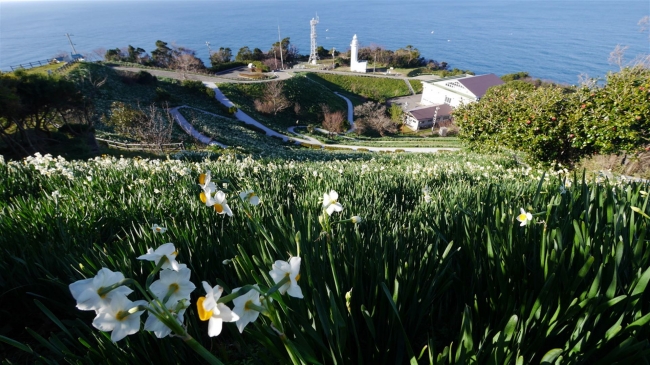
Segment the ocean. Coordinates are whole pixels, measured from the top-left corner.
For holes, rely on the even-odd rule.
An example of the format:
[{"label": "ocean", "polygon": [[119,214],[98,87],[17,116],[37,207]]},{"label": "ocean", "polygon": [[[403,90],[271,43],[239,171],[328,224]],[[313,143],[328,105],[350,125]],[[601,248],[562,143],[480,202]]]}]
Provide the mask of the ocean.
[{"label": "ocean", "polygon": [[157,39],[194,49],[202,59],[208,63],[208,41],[211,48],[230,47],[235,55],[241,47],[259,48],[266,52],[280,37],[289,37],[301,54],[308,54],[310,47],[310,20],[318,15],[317,43],[328,49],[349,50],[352,37],[356,33],[362,46],[379,45],[392,50],[410,45],[418,49],[424,58],[447,62],[450,67],[473,71],[477,74],[492,73],[499,75],[524,71],[537,78],[568,84],[577,84],[580,73],[599,78],[619,67],[608,62],[610,52],[618,45],[627,45],[626,59],[631,60],[640,55],[650,54],[650,37],[648,31],[642,32],[638,23],[644,16],[650,15],[650,1],[628,1],[566,0],[560,1],[514,0],[455,1],[413,0],[287,0],[281,1],[251,0],[171,1],[0,1],[0,69],[6,71],[13,65],[51,58],[59,52],[71,52],[68,33],[77,52],[92,57],[94,50],[125,47],[131,45],[151,51]]}]

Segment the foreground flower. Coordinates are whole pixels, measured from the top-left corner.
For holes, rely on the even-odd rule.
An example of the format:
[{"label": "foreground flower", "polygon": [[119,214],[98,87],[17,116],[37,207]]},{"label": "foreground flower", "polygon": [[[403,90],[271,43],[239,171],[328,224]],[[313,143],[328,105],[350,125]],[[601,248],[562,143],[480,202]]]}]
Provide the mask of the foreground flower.
[{"label": "foreground flower", "polygon": [[151,227],[154,233],[165,233],[167,230],[167,228],[157,225],[159,224],[155,224]]},{"label": "foreground flower", "polygon": [[228,205],[226,199],[225,192],[218,190],[214,196],[208,196],[207,199],[206,204],[208,207],[212,206],[218,214],[226,214],[231,217],[233,214]]},{"label": "foreground flower", "polygon": [[[260,314],[259,309],[261,305],[259,291],[252,289],[238,298],[232,299],[235,306],[232,311],[240,318],[236,322],[236,326],[242,334],[246,325],[256,320]],[[235,293],[237,292],[242,288],[236,288],[231,292]],[[256,284],[253,286],[258,290],[258,285]]]},{"label": "foreground flower", "polygon": [[532,221],[533,217],[531,213],[527,212],[522,208],[520,208],[520,210],[521,214],[518,215],[516,219],[521,223],[520,226],[524,226],[528,224],[528,223]]},{"label": "foreground flower", "polygon": [[176,260],[177,251],[172,243],[167,243],[162,245],[155,250],[148,247],[147,254],[139,256],[138,259],[142,260],[153,261],[158,264],[160,260],[166,260],[162,265],[162,269],[170,269],[178,271],[180,267],[178,262]]},{"label": "foreground flower", "polygon": [[332,189],[329,194],[324,192],[323,201],[323,210],[324,208],[329,216],[334,212],[340,212],[344,209],[341,204],[337,202],[338,197],[338,193]]},{"label": "foreground flower", "polygon": [[111,341],[116,342],[131,334],[138,332],[140,328],[140,317],[144,310],[137,307],[140,305],[145,305],[146,301],[139,301],[133,302],[123,295],[118,295],[113,297],[109,305],[101,309],[93,321],[93,326],[102,331],[111,332]]},{"label": "foreground flower", "polygon": [[245,191],[240,193],[240,197],[242,201],[248,202],[250,204],[255,206],[259,204],[260,202],[259,198],[255,193],[253,190],[247,190]]},{"label": "foreground flower", "polygon": [[85,279],[77,281],[69,285],[70,290],[77,303],[76,307],[81,310],[98,310],[104,307],[108,306],[114,296],[125,296],[131,293],[133,290],[125,286],[119,286],[104,294],[103,291],[121,282],[125,279],[124,275],[120,272],[113,272],[106,268],[101,268],[94,278]]},{"label": "foreground flower", "polygon": [[213,289],[207,282],[203,281],[202,283],[206,293],[206,297],[200,297],[197,301],[197,307],[200,320],[205,321],[209,321],[208,326],[208,336],[213,337],[217,336],[222,332],[223,322],[234,322],[239,320],[239,316],[231,311],[231,309],[222,303],[217,303],[223,291],[222,286],[216,285]]},{"label": "foreground flower", "polygon": [[291,297],[304,298],[300,287],[297,282],[300,277],[300,272],[301,257],[290,257],[289,262],[278,260],[272,265],[272,269],[269,274],[277,285],[282,279],[288,278],[289,280],[277,289],[283,295],[287,292]]},{"label": "foreground flower", "polygon": [[166,302],[175,303],[183,299],[190,300],[190,294],[196,287],[190,280],[191,270],[184,265],[180,265],[179,271],[167,270],[162,270],[160,273],[160,279],[152,283],[150,287],[151,292],[160,299],[167,298]]}]

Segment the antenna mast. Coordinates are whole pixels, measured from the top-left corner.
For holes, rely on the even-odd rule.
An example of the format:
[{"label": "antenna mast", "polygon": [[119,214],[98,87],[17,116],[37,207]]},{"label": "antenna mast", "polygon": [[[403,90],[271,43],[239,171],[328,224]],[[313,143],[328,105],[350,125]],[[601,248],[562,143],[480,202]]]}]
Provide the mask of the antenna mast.
[{"label": "antenna mast", "polygon": [[68,39],[70,44],[73,51],[72,55],[76,55],[77,53],[72,42],[70,38],[71,35],[67,33],[64,35],[66,35]]},{"label": "antenna mast", "polygon": [[316,38],[317,38],[316,30],[316,26],[319,22],[319,18],[317,14],[315,18],[314,18],[310,21],[311,31],[311,45],[310,50],[309,63],[316,64],[318,59]]}]

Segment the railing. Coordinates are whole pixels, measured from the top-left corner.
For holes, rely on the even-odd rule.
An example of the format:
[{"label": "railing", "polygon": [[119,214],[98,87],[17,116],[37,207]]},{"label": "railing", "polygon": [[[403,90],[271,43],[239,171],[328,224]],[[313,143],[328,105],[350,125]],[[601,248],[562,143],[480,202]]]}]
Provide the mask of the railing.
[{"label": "railing", "polygon": [[158,150],[162,151],[167,150],[184,150],[184,146],[183,142],[177,143],[157,144],[135,143],[127,143],[117,142],[101,138],[96,137],[96,140],[100,142],[106,143],[109,147],[114,148],[126,150],[141,150],[143,151]]},{"label": "railing", "polygon": [[18,69],[29,69],[34,67],[43,66],[50,64],[52,60],[48,60],[43,60],[25,63],[26,64],[21,64],[12,66],[8,66],[11,68],[11,71],[14,71]]}]

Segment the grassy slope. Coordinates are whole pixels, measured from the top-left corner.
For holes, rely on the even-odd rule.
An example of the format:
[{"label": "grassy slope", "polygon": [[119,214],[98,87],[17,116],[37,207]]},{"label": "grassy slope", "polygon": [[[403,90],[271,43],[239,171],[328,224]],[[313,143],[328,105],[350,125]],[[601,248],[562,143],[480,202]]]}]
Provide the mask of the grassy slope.
[{"label": "grassy slope", "polygon": [[[333,111],[347,111],[347,105],[344,100],[326,88],[310,81],[303,75],[298,75],[284,82],[284,95],[291,101],[292,106],[275,115],[267,115],[257,112],[254,107],[254,99],[262,99],[264,84],[220,84],[219,88],[233,103],[253,118],[274,129],[285,132],[287,127],[295,126],[297,120],[302,124],[320,124],[322,120],[322,111],[321,104],[326,104]],[[300,103],[301,111],[298,116],[294,111],[293,104]]]},{"label": "grassy slope", "polygon": [[395,97],[410,95],[410,91],[402,79],[380,78],[365,76],[344,75],[320,73],[316,74],[315,73],[308,76],[313,80],[318,81],[327,86],[334,91],[339,91],[338,89],[354,94],[361,95],[362,97],[380,101]]}]

